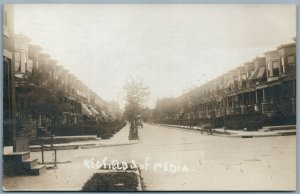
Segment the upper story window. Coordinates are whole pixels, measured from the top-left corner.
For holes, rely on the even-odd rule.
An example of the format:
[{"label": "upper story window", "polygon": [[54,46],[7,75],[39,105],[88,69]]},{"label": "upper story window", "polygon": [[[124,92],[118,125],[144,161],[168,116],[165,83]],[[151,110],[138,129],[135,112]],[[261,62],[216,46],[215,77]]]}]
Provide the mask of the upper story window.
[{"label": "upper story window", "polygon": [[15,52],[15,61],[21,62],[19,61],[21,61],[21,57],[20,52]]},{"label": "upper story window", "polygon": [[279,76],[280,70],[280,62],[279,61],[275,61],[272,63],[273,67],[273,76]]},{"label": "upper story window", "polygon": [[255,71],[255,69],[254,69],[247,71],[247,74],[246,75],[248,79]]},{"label": "upper story window", "polygon": [[287,65],[287,72],[294,72],[295,71],[295,67],[296,63],[295,56],[291,55],[292,56],[287,56],[286,59],[287,63],[286,67]]},{"label": "upper story window", "polygon": [[20,52],[15,52],[15,71],[17,72],[21,72],[21,56]]},{"label": "upper story window", "polygon": [[30,60],[29,58],[27,66],[27,71],[31,73],[33,69],[33,60]]},{"label": "upper story window", "polygon": [[21,53],[21,72],[24,73],[26,72],[27,68],[27,58],[25,53]]},{"label": "upper story window", "polygon": [[15,72],[21,72],[21,63],[16,61],[15,64]]},{"label": "upper story window", "polygon": [[280,72],[280,61],[276,61],[278,60],[274,61],[268,61],[267,65],[267,69],[268,77],[277,76],[279,76]]},{"label": "upper story window", "polygon": [[243,79],[241,80],[246,80],[247,78],[247,74],[242,74],[241,78]]},{"label": "upper story window", "polygon": [[289,56],[288,55],[287,60],[288,65],[295,65],[295,57],[293,56]]},{"label": "upper story window", "polygon": [[273,76],[272,66],[272,62],[270,61],[268,61],[267,65],[267,69],[268,77],[271,76]]},{"label": "upper story window", "polygon": [[238,85],[240,87],[244,86],[246,84],[247,76],[247,75],[248,74],[244,73],[240,75],[240,79]]}]

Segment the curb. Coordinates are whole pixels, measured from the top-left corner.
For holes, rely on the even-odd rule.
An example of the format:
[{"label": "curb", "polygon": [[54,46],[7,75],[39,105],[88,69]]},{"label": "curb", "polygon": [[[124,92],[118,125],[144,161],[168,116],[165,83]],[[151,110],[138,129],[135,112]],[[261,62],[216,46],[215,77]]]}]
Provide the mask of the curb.
[{"label": "curb", "polygon": [[[220,134],[212,133],[214,134],[210,135],[205,134],[208,136],[217,136],[221,137],[238,138],[248,138],[265,137],[283,136],[287,136],[296,135],[296,129],[295,131],[281,132],[274,133],[268,134],[258,134],[254,135],[248,134],[242,135],[234,134],[232,135]],[[176,126],[160,125],[158,126],[170,127],[168,128],[183,129],[185,131],[193,132],[197,132],[201,133],[200,131],[196,129],[183,127],[179,126],[178,127]],[[204,135],[203,133],[202,135]]]},{"label": "curb", "polygon": [[[135,141],[133,142],[120,143],[110,144],[92,144],[74,145],[58,145],[60,144],[53,145],[53,148],[57,150],[64,150],[81,149],[97,148],[104,147],[122,146],[125,145],[131,145],[140,143],[140,141]],[[30,146],[30,151],[33,152],[37,152],[41,151],[41,146],[37,145],[33,145],[35,146]],[[48,151],[53,150],[50,145],[44,145],[44,151]]]},{"label": "curb", "polygon": [[267,137],[282,136],[289,136],[296,135],[296,131],[292,132],[281,132],[270,134],[253,135],[244,135],[230,136],[228,137],[247,138],[251,138],[258,137],[256,138],[263,137]]},{"label": "curb", "polygon": [[84,145],[78,147],[81,149],[86,149],[93,148],[108,147],[120,146],[127,145],[131,145],[140,143],[140,141],[135,142],[121,143],[113,144],[109,144],[105,145],[107,144],[89,145]]}]

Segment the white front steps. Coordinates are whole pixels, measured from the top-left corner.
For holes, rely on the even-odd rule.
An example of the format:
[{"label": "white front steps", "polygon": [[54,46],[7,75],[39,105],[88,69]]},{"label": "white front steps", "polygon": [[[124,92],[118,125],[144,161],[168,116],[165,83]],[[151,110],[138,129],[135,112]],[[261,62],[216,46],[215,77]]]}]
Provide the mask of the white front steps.
[{"label": "white front steps", "polygon": [[13,152],[9,153],[5,153],[3,156],[3,174],[6,176],[30,175],[38,175],[42,174],[46,172],[46,166],[44,165],[38,165],[38,159],[31,159],[30,156],[30,152]]}]

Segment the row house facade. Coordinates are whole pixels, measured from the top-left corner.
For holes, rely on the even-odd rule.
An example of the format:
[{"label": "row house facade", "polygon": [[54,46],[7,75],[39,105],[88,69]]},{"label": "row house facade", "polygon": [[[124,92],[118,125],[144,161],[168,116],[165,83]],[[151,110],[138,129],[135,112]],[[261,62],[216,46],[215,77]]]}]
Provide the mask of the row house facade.
[{"label": "row house facade", "polygon": [[190,92],[181,97],[185,102],[186,106],[182,105],[183,111],[175,115],[170,120],[170,115],[165,115],[164,119],[160,119],[158,122],[180,123],[190,125],[197,125],[209,122],[218,127],[225,126],[232,128],[258,128],[264,125],[272,125],[295,124],[296,120],[296,45],[295,38],[293,43],[281,45],[275,49],[264,53],[264,56],[255,58],[251,61],[247,62],[236,68]]},{"label": "row house facade", "polygon": [[[24,35],[15,35],[14,30],[14,8],[12,4],[5,4],[3,7],[3,101],[3,144],[4,148],[9,147],[16,151],[28,151],[29,140],[37,136],[40,130],[46,131],[49,125],[53,124],[72,125],[80,125],[89,122],[107,122],[107,118],[111,117],[112,112],[109,112],[109,104],[66,69],[48,54],[43,52],[42,47],[31,43],[31,39]],[[54,104],[58,104],[60,108],[56,109],[61,113],[58,119],[44,111],[43,108],[51,108]],[[53,96],[57,97],[55,102],[51,100]],[[45,98],[44,102],[41,98]]]},{"label": "row house facade", "polygon": [[13,86],[15,73],[14,70],[14,22],[14,12],[13,5],[9,4],[5,4],[3,7],[3,36],[2,34],[3,40],[3,146],[12,146],[16,149],[16,123],[14,117],[16,112],[15,95],[14,84]]},{"label": "row house facade", "polygon": [[[47,131],[48,126],[52,124],[65,124],[72,125],[81,124],[85,122],[94,122],[100,120],[103,116],[100,111],[102,107],[97,105],[94,99],[98,96],[94,92],[67,70],[55,60],[48,54],[42,52],[42,48],[38,45],[32,44],[30,38],[24,35],[14,35],[14,49],[12,50],[14,69],[14,73],[16,96],[16,130],[17,136],[35,137],[39,130]],[[32,95],[42,91],[43,88],[54,92],[59,98],[59,102],[63,108],[63,117],[58,120],[53,118],[53,115],[49,115],[48,113],[42,113],[37,116],[32,115],[30,109],[30,105],[32,101]]]}]

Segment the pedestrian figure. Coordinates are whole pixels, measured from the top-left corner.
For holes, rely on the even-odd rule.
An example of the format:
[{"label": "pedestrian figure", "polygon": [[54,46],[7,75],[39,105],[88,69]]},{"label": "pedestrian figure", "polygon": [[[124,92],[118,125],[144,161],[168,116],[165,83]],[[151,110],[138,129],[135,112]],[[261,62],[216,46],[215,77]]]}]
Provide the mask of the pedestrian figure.
[{"label": "pedestrian figure", "polygon": [[141,121],[140,123],[138,118],[134,118],[136,119],[130,121],[130,129],[129,136],[129,140],[134,140],[139,139],[138,132],[138,127],[143,125],[141,123]]},{"label": "pedestrian figure", "polygon": [[135,122],[134,129],[134,139],[139,139],[138,132],[138,123]]},{"label": "pedestrian figure", "polygon": [[130,122],[129,140],[134,140],[135,138],[135,131],[136,131],[135,127],[135,123],[132,119]]},{"label": "pedestrian figure", "polygon": [[142,119],[141,121],[141,116],[139,115],[137,115],[135,119],[137,125],[142,127],[143,129]]}]

